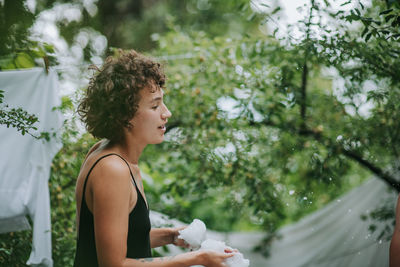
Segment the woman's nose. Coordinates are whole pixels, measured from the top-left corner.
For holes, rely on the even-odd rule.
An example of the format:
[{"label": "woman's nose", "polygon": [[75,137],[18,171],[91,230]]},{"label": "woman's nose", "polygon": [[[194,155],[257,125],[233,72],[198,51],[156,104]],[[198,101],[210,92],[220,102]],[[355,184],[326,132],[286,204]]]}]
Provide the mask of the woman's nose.
[{"label": "woman's nose", "polygon": [[173,115],[172,114],[169,110],[166,105],[164,105],[165,109],[163,113],[162,114],[162,118],[165,119],[169,118]]}]

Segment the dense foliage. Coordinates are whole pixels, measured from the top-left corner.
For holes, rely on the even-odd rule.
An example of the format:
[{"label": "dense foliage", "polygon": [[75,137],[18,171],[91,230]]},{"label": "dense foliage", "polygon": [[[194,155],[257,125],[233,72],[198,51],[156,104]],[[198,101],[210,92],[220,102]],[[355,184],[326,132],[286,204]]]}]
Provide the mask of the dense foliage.
[{"label": "dense foliage", "polygon": [[[339,194],[354,175],[369,176],[368,171],[399,191],[398,172],[399,123],[396,119],[399,115],[399,59],[398,26],[399,8],[395,5],[390,9],[380,3],[367,8],[361,4],[349,13],[329,11],[329,4],[312,2],[303,21],[298,22],[303,34],[298,40],[287,38],[276,40],[272,36],[239,38],[218,37],[210,39],[205,33],[184,33],[176,30],[158,38],[160,55],[169,55],[168,68],[170,76],[167,102],[173,109],[171,142],[153,148],[155,153],[170,152],[159,157],[159,164],[154,164],[154,157],[145,157],[146,162],[159,172],[175,174],[168,181],[165,191],[170,193],[172,199],[178,199],[171,211],[174,216],[181,216],[183,207],[180,195],[185,195],[184,201],[192,202],[209,196],[224,195],[223,203],[237,217],[244,218],[249,211],[253,212],[253,220],[259,222],[267,233],[273,233],[284,221],[285,216],[290,216],[292,220],[308,211],[303,206],[315,207]],[[360,34],[343,26],[333,29],[322,19],[323,15],[349,22],[362,21],[366,29]],[[342,79],[343,83],[339,92],[332,85],[335,79]],[[366,16],[373,16],[376,20],[368,18],[373,23],[365,23]],[[295,203],[289,204],[287,195],[291,195]],[[231,103],[231,108],[223,109],[224,103]],[[380,25],[380,29],[373,27],[374,23]],[[179,55],[184,55],[184,59],[178,60]]]}]

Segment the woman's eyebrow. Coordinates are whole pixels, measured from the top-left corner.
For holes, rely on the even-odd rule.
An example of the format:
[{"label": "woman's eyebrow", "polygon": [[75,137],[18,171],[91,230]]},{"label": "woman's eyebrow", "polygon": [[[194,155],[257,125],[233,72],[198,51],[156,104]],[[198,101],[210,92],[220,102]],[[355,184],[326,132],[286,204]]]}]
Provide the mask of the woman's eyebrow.
[{"label": "woman's eyebrow", "polygon": [[151,101],[151,103],[154,102],[162,100],[162,97],[155,97],[157,98],[153,98]]}]

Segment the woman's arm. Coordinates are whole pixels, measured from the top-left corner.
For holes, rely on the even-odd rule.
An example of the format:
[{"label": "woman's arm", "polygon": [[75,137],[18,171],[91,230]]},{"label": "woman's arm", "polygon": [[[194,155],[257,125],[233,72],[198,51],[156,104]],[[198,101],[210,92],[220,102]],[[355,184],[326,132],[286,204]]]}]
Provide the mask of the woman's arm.
[{"label": "woman's arm", "polygon": [[173,228],[152,228],[150,232],[150,240],[151,248],[154,248],[166,245],[171,244],[174,242],[175,236],[177,236],[177,232],[178,231]]},{"label": "woman's arm", "polygon": [[190,252],[171,257],[139,259],[134,259],[126,258],[129,214],[131,205],[130,200],[133,193],[136,203],[137,197],[136,190],[132,190],[131,178],[127,165],[117,157],[110,156],[99,162],[93,170],[88,181],[87,188],[89,190],[88,205],[94,216],[94,226],[96,246],[99,267],[183,267],[195,265],[203,265],[209,267],[224,267],[224,260],[234,255],[231,253],[219,253],[211,251],[202,251]]},{"label": "woman's arm", "polygon": [[396,213],[396,221],[394,231],[391,242],[390,247],[389,255],[390,263],[390,267],[400,267],[400,195],[397,202]]},{"label": "woman's arm", "polygon": [[178,239],[179,233],[179,231],[185,228],[186,227],[180,227],[178,228],[152,228],[150,232],[150,237],[151,247],[153,248],[171,244],[182,247],[189,247],[189,245],[185,243],[183,239]]},{"label": "woman's arm", "polygon": [[193,265],[201,265],[209,267],[227,267],[224,263],[225,260],[234,255],[231,253],[220,253],[212,251],[196,251],[192,252],[189,252],[175,256],[167,257],[156,258],[136,259],[126,259],[122,267],[189,267]]}]

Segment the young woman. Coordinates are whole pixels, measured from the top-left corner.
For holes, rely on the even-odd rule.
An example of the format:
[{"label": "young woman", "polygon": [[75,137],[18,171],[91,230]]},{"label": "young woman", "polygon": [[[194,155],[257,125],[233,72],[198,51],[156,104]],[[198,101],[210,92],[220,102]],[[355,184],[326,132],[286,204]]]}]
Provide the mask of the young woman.
[{"label": "young woman", "polygon": [[163,102],[163,89],[165,77],[159,64],[133,51],[123,52],[116,58],[108,58],[103,66],[91,80],[86,93],[78,109],[79,113],[89,132],[95,137],[104,139],[91,148],[81,168],[76,185],[77,215],[77,227],[78,231],[77,246],[74,266],[79,267],[104,266],[111,267],[129,266],[136,267],[173,267],[199,265],[214,267],[226,266],[223,261],[233,255],[231,250],[221,253],[209,251],[187,252],[174,257],[152,258],[151,248],[171,244],[185,246],[183,240],[177,239],[179,229],[173,228],[151,229],[149,217],[149,210],[145,195],[138,163],[141,154],[146,145],[159,143],[163,141],[167,123],[172,114]]}]

